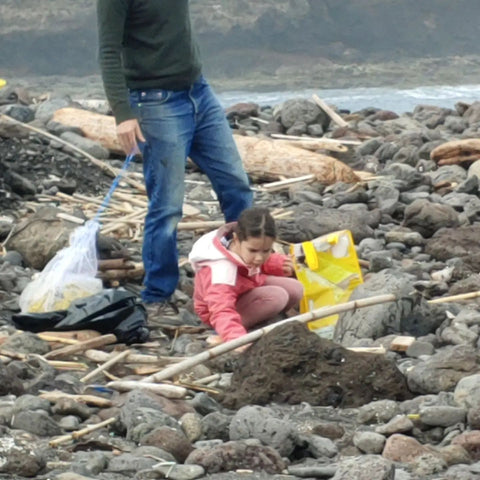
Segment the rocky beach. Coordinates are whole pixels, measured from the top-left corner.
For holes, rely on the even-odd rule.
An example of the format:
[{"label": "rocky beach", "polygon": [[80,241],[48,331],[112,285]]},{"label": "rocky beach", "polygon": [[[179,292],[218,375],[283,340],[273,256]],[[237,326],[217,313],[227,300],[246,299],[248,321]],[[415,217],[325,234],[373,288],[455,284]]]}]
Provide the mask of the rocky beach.
[{"label": "rocky beach", "polygon": [[[261,164],[246,162],[257,204],[269,207],[276,218],[280,249],[340,230],[351,231],[364,279],[348,300],[359,303],[340,314],[330,339],[297,321],[286,322],[259,337],[243,352],[229,351],[201,360],[170,375],[172,368],[209,350],[209,332],[192,312],[193,271],[185,258],[197,237],[223,221],[206,176],[192,164],[187,164],[185,210],[178,237],[181,277],[174,299],[179,311],[174,319],[148,319],[149,340],[124,343],[88,329],[66,332],[18,328],[19,301],[26,286],[68,242],[69,234],[95,215],[125,159],[100,135],[94,141],[82,126],[68,125],[60,113],[72,108],[110,119],[102,95],[68,94],[68,88],[32,90],[12,83],[0,90],[0,238],[0,478],[78,480],[171,479],[298,480],[302,479],[469,480],[480,478],[480,358],[479,354],[480,312],[478,301],[480,212],[480,103],[458,103],[452,109],[421,105],[403,115],[373,107],[358,111],[323,109],[312,98],[294,98],[282,104],[262,107],[248,102],[229,107],[225,112],[245,157],[256,140],[262,140],[269,149]],[[142,275],[141,256],[142,223],[146,202],[142,188],[141,159],[134,160],[101,219],[102,227],[97,242],[100,278],[104,288],[139,293]],[[388,294],[390,300],[363,307],[362,299]]]}]

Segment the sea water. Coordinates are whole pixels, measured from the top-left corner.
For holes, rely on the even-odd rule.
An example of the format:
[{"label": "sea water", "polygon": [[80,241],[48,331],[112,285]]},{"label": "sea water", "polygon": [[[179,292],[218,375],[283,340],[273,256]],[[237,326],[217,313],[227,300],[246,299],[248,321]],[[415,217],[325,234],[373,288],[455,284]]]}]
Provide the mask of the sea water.
[{"label": "sea water", "polygon": [[289,99],[298,98],[311,98],[314,93],[330,105],[335,105],[338,109],[353,112],[369,107],[373,107],[393,111],[399,114],[412,111],[418,105],[431,105],[453,109],[457,102],[473,103],[480,100],[480,84],[476,85],[442,86],[423,86],[407,89],[400,89],[384,87],[374,88],[359,88],[315,90],[311,89],[263,92],[247,91],[227,91],[218,93],[219,99],[225,108],[240,102],[254,102],[262,106],[273,106],[278,105]]}]

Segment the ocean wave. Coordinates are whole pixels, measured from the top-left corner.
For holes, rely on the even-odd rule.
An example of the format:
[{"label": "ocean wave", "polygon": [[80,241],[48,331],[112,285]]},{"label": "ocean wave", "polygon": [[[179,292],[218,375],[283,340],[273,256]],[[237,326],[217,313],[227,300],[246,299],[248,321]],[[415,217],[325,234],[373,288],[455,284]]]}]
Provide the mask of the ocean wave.
[{"label": "ocean wave", "polygon": [[312,89],[263,92],[231,91],[223,92],[218,95],[223,106],[227,107],[240,102],[254,102],[262,106],[274,106],[293,98],[311,98],[314,93],[330,104],[344,110],[357,111],[369,107],[374,107],[393,111],[400,114],[411,111],[419,104],[433,105],[446,108],[454,108],[456,102],[472,103],[480,100],[480,84],[475,85],[461,85],[423,86],[407,89],[397,89],[381,87],[373,88],[361,88],[316,90]]}]

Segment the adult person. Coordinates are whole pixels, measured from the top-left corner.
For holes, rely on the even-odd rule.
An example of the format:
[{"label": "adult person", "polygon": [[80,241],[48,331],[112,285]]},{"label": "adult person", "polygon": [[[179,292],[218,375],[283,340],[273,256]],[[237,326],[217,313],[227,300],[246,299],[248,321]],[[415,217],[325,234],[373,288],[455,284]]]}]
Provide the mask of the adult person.
[{"label": "adult person", "polygon": [[143,157],[143,169],[149,205],[145,221],[142,254],[145,271],[143,299],[150,314],[168,314],[170,299],[178,283],[177,225],[182,216],[186,158],[190,157],[208,177],[216,194],[226,222],[235,221],[241,212],[252,204],[252,192],[222,107],[202,73],[198,49],[192,33],[188,0],[97,0],[97,11],[99,46],[99,59],[105,92],[117,124],[117,134],[120,144],[127,155],[140,150]]}]

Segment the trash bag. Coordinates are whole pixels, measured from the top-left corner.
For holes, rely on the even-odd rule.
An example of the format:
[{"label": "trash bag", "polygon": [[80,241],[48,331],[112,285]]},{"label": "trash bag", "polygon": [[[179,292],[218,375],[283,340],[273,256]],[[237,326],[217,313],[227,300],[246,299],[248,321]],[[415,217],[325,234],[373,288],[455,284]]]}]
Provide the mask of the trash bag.
[{"label": "trash bag", "polygon": [[95,330],[103,334],[111,333],[115,334],[119,342],[128,344],[135,343],[142,343],[148,340],[149,332],[146,326],[147,314],[145,307],[141,304],[137,296],[123,289],[105,289],[101,293],[72,301],[68,309],[53,312],[16,314],[11,317],[15,326],[20,329],[33,332],[47,331],[63,331],[89,329]]},{"label": "trash bag", "polygon": [[[294,266],[297,278],[304,285],[304,295],[300,303],[300,312],[305,313],[326,306],[334,305],[346,302],[355,288],[363,282],[362,274],[351,233],[349,230],[340,230],[305,242],[291,245],[290,252],[294,259]],[[310,322],[308,328],[323,337],[333,338],[333,330],[338,318],[338,314]]]},{"label": "trash bag", "polygon": [[56,255],[50,260],[42,272],[37,275],[26,287],[22,292],[19,299],[19,303],[22,313],[31,312],[49,312],[67,309],[73,300],[95,294],[101,291],[103,287],[102,281],[96,277],[98,268],[96,245],[96,238],[100,224],[93,221],[89,221],[73,231],[70,240],[70,245],[58,251]]}]

